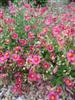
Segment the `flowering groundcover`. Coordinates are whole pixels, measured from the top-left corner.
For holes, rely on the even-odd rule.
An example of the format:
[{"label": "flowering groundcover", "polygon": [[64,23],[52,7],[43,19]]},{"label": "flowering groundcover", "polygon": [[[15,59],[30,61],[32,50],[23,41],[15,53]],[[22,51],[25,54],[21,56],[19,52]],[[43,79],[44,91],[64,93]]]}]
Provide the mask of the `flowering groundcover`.
[{"label": "flowering groundcover", "polygon": [[72,3],[66,6],[58,5],[55,3],[51,3],[46,6],[48,7],[39,8],[35,8],[31,7],[31,5],[20,2],[18,2],[18,6],[14,5],[13,3],[9,2],[9,9],[5,10],[4,9],[0,9],[0,80],[4,80],[8,79],[10,84],[11,83],[13,82],[15,84],[12,89],[12,93],[16,93],[20,95],[22,95],[23,87],[22,85],[26,83],[31,84],[31,85],[37,83],[42,80],[45,81],[49,80],[51,88],[49,90],[48,99],[51,100],[59,100],[59,97],[64,95],[63,94],[67,87],[71,93],[74,94],[75,90],[75,6],[74,8],[75,3]]}]

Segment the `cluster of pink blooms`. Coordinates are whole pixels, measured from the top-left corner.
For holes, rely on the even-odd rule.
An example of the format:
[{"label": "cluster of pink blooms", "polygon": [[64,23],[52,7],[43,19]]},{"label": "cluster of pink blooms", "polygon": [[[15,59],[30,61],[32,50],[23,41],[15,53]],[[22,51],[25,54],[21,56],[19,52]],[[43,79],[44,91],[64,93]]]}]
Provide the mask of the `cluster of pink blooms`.
[{"label": "cluster of pink blooms", "polygon": [[[29,4],[24,4],[20,2],[18,2],[19,7],[17,7],[13,4],[10,1],[9,4],[9,11],[7,14],[2,8],[0,11],[0,19],[1,23],[0,24],[0,36],[1,34],[0,41],[0,45],[1,43],[0,50],[0,73],[1,71],[0,78],[10,77],[9,76],[8,72],[10,72],[12,75],[15,81],[15,84],[13,88],[12,89],[13,93],[18,93],[20,96],[22,93],[22,85],[24,78],[24,74],[26,78],[26,80],[30,83],[37,82],[42,80],[46,80],[44,78],[46,75],[47,74],[49,79],[51,77],[54,75],[59,76],[58,73],[61,68],[65,66],[67,67],[71,67],[67,62],[69,61],[72,66],[75,65],[75,52],[71,47],[75,48],[74,39],[75,41],[75,9],[72,5],[75,3],[69,5],[64,8],[64,12],[62,13],[61,13],[57,10],[54,12],[48,10],[50,10],[49,7],[38,8],[34,8]],[[54,91],[50,91],[49,96],[48,94],[49,100],[59,100],[59,96],[62,95],[62,86],[59,85]],[[68,74],[64,73],[65,68],[60,74],[65,74],[65,76],[62,81],[68,88],[73,89],[74,85],[74,83],[71,78],[67,77],[67,75]],[[66,12],[65,9],[70,10]],[[11,70],[10,71],[8,67],[10,67]],[[71,10],[73,12],[68,12]],[[4,69],[7,69],[5,72]],[[39,70],[41,70],[42,69],[41,73]],[[12,74],[15,73],[14,75]],[[67,58],[66,56],[67,54]],[[49,76],[48,74],[49,72]]]},{"label": "cluster of pink blooms", "polygon": [[12,92],[16,94],[22,95],[22,88],[23,76],[21,72],[16,72],[14,75],[15,80],[15,84],[13,88],[12,87]]},{"label": "cluster of pink blooms", "polygon": [[75,63],[75,57],[74,50],[70,49],[67,54],[67,58],[70,63],[73,64]]},{"label": "cluster of pink blooms", "polygon": [[63,95],[62,94],[62,90],[63,92],[62,86],[58,85],[60,86],[57,86],[55,90],[51,90],[49,94],[48,95],[48,99],[51,100],[59,100],[59,96]]},{"label": "cluster of pink blooms", "polygon": [[67,86],[71,89],[74,87],[74,83],[73,83],[72,79],[69,78],[69,77],[65,77],[67,78],[63,78],[65,79],[63,80]]}]

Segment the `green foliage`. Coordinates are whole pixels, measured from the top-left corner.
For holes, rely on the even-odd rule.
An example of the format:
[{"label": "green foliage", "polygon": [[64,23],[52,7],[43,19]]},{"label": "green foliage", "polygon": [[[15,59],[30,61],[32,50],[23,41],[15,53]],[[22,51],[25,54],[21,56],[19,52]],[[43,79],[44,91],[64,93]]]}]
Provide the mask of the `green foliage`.
[{"label": "green foliage", "polygon": [[[0,4],[4,6],[8,5],[8,1],[10,0],[0,0]],[[11,2],[14,2],[14,0],[11,0]]]},{"label": "green foliage", "polygon": [[48,0],[36,0],[36,2],[33,1],[35,0],[30,0],[30,3],[33,3],[34,7],[36,7],[40,5],[42,6],[40,7],[42,7],[46,6],[46,2],[47,4]]}]

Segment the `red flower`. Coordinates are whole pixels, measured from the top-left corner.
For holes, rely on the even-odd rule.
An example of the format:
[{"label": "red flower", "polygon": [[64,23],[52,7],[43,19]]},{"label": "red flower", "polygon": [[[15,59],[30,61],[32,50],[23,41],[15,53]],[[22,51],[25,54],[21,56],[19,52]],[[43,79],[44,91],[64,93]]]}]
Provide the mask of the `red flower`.
[{"label": "red flower", "polygon": [[0,71],[3,71],[4,67],[2,66],[0,66]]},{"label": "red flower", "polygon": [[30,46],[30,51],[34,51],[34,49],[35,49],[33,45]]}]

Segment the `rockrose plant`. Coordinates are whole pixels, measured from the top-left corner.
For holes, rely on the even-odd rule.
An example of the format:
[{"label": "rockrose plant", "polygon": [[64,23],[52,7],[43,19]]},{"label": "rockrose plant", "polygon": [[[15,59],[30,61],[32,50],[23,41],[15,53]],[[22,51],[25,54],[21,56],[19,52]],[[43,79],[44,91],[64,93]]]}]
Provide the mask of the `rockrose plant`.
[{"label": "rockrose plant", "polygon": [[[44,81],[49,81],[50,83],[50,87],[48,95],[48,99],[51,100],[59,100],[60,95],[61,96],[65,96],[65,95],[64,91],[68,92],[68,90],[73,94],[75,91],[75,6],[74,8],[75,3],[72,3],[66,6],[61,9],[61,5],[60,7],[55,3],[53,4],[49,2],[50,4],[47,5],[47,7],[39,8],[35,8],[31,7],[31,5],[20,2],[18,2],[17,6],[12,3],[9,3],[9,9],[4,10],[4,8],[0,9],[0,81],[8,79],[10,85],[10,83],[14,83],[12,90],[13,93],[18,93],[16,94],[22,95],[23,91],[23,87],[25,83],[31,84],[31,85]],[[59,7],[60,9],[57,8]]]}]

